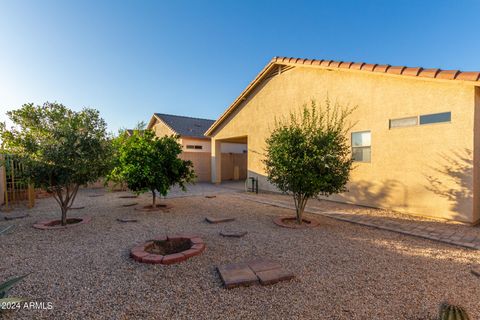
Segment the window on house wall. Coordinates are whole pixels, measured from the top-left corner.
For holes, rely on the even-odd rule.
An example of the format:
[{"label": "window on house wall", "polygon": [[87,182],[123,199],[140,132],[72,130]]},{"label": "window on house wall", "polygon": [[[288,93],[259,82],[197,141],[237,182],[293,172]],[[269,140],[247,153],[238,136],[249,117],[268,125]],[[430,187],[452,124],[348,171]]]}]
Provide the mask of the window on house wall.
[{"label": "window on house wall", "polygon": [[450,122],[451,120],[451,112],[445,112],[441,113],[423,115],[420,115],[420,125],[431,124],[435,123]]},{"label": "window on house wall", "polygon": [[351,137],[352,141],[352,157],[354,161],[361,162],[371,162],[371,131],[363,131],[361,132],[353,132]]},{"label": "window on house wall", "polygon": [[398,128],[403,127],[416,126],[418,123],[418,117],[416,116],[412,117],[410,117],[394,119],[390,119],[389,123],[389,127],[392,128]]},{"label": "window on house wall", "polygon": [[203,149],[203,146],[199,145],[186,145],[186,149],[198,149],[196,150],[200,149]]}]

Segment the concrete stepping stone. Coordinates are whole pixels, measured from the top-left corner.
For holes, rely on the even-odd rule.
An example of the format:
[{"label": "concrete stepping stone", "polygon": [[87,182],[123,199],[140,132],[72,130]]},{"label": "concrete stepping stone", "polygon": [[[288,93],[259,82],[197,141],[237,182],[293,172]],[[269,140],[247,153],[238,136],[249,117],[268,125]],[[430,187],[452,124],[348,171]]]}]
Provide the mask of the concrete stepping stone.
[{"label": "concrete stepping stone", "polygon": [[222,230],[224,231],[220,231],[220,235],[225,237],[229,237],[240,238],[244,236],[249,232],[245,231],[230,231]]},{"label": "concrete stepping stone", "polygon": [[76,207],[71,207],[70,209],[74,210],[78,210],[83,209],[86,207],[84,206],[80,206]]},{"label": "concrete stepping stone", "polygon": [[4,219],[7,220],[13,220],[25,218],[29,216],[28,214],[18,214],[16,215],[12,215],[4,216]]},{"label": "concrete stepping stone", "polygon": [[91,195],[87,196],[89,197],[100,197],[105,195],[103,194],[93,194]]},{"label": "concrete stepping stone", "polygon": [[226,222],[230,222],[235,220],[235,218],[230,218],[222,217],[224,218],[212,217],[206,217],[205,220],[210,223],[214,224]]},{"label": "concrete stepping stone", "polygon": [[225,288],[229,289],[241,286],[247,286],[258,283],[258,279],[254,272],[249,268],[247,264],[242,263],[238,264],[231,264],[220,266],[217,269],[224,284]]},{"label": "concrete stepping stone", "polygon": [[293,273],[282,268],[278,268],[276,269],[266,270],[264,271],[256,272],[256,275],[262,285],[269,285],[277,283],[277,282],[289,280],[294,278],[294,274]]},{"label": "concrete stepping stone", "polygon": [[291,272],[284,269],[279,263],[265,259],[257,259],[244,263],[229,264],[217,267],[217,269],[224,284],[225,288],[229,289],[241,286],[247,286],[259,283],[263,285],[270,285],[281,281],[285,281],[294,278],[294,274]]},{"label": "concrete stepping stone", "polygon": [[282,266],[278,263],[273,261],[262,259],[257,259],[247,262],[247,264],[255,273],[265,271],[282,268]]},{"label": "concrete stepping stone", "polygon": [[204,197],[206,198],[210,198],[208,199],[215,198],[217,197],[214,195],[208,195],[206,196]]},{"label": "concrete stepping stone", "polygon": [[130,203],[122,204],[123,207],[130,207],[138,204],[138,202],[134,202]]},{"label": "concrete stepping stone", "polygon": [[119,198],[129,199],[130,198],[138,198],[138,196],[136,195],[122,195],[124,196],[119,196]]},{"label": "concrete stepping stone", "polygon": [[117,218],[117,221],[124,223],[134,222],[138,222],[138,220],[133,218]]}]

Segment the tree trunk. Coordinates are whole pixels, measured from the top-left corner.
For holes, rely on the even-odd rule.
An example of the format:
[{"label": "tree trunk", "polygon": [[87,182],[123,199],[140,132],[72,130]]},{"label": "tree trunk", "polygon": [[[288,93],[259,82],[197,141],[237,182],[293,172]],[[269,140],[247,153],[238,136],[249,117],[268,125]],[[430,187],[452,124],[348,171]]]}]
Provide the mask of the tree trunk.
[{"label": "tree trunk", "polygon": [[301,224],[302,220],[301,219],[302,213],[300,209],[301,199],[302,199],[301,195],[297,194],[294,194],[294,200],[296,211],[296,222],[297,224]]},{"label": "tree trunk", "polygon": [[156,208],[156,195],[155,190],[152,190],[152,202],[153,200],[152,204],[152,208]]},{"label": "tree trunk", "polygon": [[62,206],[61,209],[61,225],[63,226],[67,225],[67,210],[69,209],[64,206]]},{"label": "tree trunk", "polygon": [[296,222],[301,225],[303,222],[303,215],[305,207],[307,203],[308,199],[306,196],[299,196],[295,198],[296,202]]},{"label": "tree trunk", "polygon": [[53,192],[53,196],[61,208],[61,225],[63,226],[67,225],[67,212],[73,204],[77,194],[80,185],[77,184],[73,185],[69,185],[64,188],[57,186]]},{"label": "tree trunk", "polygon": [[296,220],[297,224],[299,224],[301,225],[303,221],[302,220],[303,215],[303,211],[301,207],[302,202],[300,200],[296,209]]}]

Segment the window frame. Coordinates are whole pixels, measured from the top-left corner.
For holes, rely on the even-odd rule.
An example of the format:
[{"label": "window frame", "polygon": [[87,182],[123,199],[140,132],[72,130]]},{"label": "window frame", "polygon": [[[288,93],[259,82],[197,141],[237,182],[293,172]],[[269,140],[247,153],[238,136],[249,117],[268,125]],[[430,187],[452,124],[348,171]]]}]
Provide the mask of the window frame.
[{"label": "window frame", "polygon": [[[418,125],[421,126],[435,125],[442,124],[451,124],[452,122],[452,112],[450,111],[446,111],[444,112],[439,112],[435,113],[423,114],[418,116],[419,120],[418,121]],[[423,123],[422,125],[421,120],[422,116],[429,116],[438,115],[441,114],[449,114],[449,116],[450,120],[446,121],[433,122],[429,123]]]},{"label": "window frame", "polygon": [[187,144],[186,146],[185,144],[185,149],[190,150],[203,150],[203,145],[199,145]]},{"label": "window frame", "polygon": [[[372,137],[371,130],[363,130],[361,131],[357,131],[353,132],[352,130],[350,137],[351,135],[351,153],[353,162],[366,163],[371,163],[372,157]],[[370,135],[370,144],[367,146],[354,146],[353,143],[353,135],[356,134],[360,134],[362,133],[369,133]],[[366,148],[370,149],[370,159],[369,161],[361,160],[355,160],[353,156],[354,154],[354,150],[357,149],[368,149]]]},{"label": "window frame", "polygon": [[[390,130],[395,129],[399,129],[403,128],[414,127],[419,126],[419,117],[418,115],[416,116],[410,116],[399,118],[390,118],[389,121],[389,128]],[[416,123],[414,125],[400,126],[392,127],[392,121],[409,119],[413,119],[414,118],[416,119]]]}]

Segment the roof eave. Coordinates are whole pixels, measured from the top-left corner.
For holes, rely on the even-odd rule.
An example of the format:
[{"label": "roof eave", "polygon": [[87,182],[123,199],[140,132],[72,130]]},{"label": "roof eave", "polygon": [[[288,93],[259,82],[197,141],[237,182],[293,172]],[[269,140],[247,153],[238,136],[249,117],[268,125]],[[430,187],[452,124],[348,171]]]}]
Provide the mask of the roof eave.
[{"label": "roof eave", "polygon": [[426,80],[445,81],[452,81],[466,83],[480,87],[480,72],[463,72],[459,70],[445,70],[435,69],[409,68],[405,66],[397,66],[359,63],[337,61],[279,57],[274,57],[263,69],[239,96],[213,124],[205,133],[205,136],[211,137],[220,124],[226,119],[256,86],[262,79],[268,71],[276,65],[303,66],[309,66],[324,69],[349,70],[354,71],[372,72],[376,74],[383,75],[400,76]]},{"label": "roof eave", "polygon": [[243,102],[245,97],[249,94],[262,79],[264,75],[268,73],[273,66],[277,64],[276,61],[276,56],[262,69],[256,77],[243,91],[240,95],[227,109],[212,125],[205,133],[204,136],[211,137],[214,131],[223,120],[225,120],[236,107],[239,103]]}]

